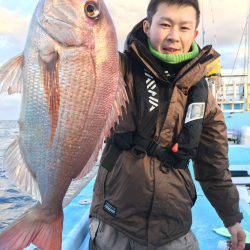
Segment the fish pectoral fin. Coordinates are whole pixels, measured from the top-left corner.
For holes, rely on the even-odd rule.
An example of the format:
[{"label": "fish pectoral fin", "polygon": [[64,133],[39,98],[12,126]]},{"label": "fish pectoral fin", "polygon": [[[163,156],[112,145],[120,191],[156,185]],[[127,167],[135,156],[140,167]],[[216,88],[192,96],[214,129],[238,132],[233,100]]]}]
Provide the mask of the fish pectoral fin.
[{"label": "fish pectoral fin", "polygon": [[59,55],[58,53],[54,51],[46,54],[41,53],[40,51],[39,58],[39,62],[41,71],[41,77],[43,84],[44,91],[47,102],[48,110],[50,119],[51,127],[50,141],[50,145],[52,145],[56,130],[59,115],[60,99],[60,95],[59,74],[58,70],[59,66]]},{"label": "fish pectoral fin", "polygon": [[21,154],[19,143],[19,139],[17,138],[8,148],[4,154],[3,167],[6,172],[7,175],[14,183],[16,185],[29,194],[35,199],[41,201],[41,197],[38,185],[35,176],[27,165]]},{"label": "fish pectoral fin", "polygon": [[12,225],[0,234],[0,249],[22,249],[28,246],[32,243],[38,247],[44,250],[57,250],[61,249],[62,241],[63,212],[59,210],[57,215],[52,215],[50,214],[38,204],[29,211],[27,212]]},{"label": "fish pectoral fin", "polygon": [[23,82],[22,77],[22,69],[24,56],[22,55],[18,55],[10,60],[2,66],[0,68],[0,93],[7,92],[10,94],[17,93],[21,93],[22,89]]}]

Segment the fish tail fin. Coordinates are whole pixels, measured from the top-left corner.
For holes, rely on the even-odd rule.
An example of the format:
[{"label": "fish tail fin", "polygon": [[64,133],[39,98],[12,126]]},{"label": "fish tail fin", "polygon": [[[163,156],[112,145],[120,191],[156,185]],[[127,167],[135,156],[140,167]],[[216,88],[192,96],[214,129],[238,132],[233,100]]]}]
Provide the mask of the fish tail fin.
[{"label": "fish tail fin", "polygon": [[41,207],[41,205],[37,205],[31,210],[23,215],[16,223],[6,230],[0,234],[0,250],[20,250],[28,246],[32,243],[38,247],[44,250],[61,250],[62,238],[63,216],[63,212],[56,216],[52,219],[48,220],[48,217]]}]

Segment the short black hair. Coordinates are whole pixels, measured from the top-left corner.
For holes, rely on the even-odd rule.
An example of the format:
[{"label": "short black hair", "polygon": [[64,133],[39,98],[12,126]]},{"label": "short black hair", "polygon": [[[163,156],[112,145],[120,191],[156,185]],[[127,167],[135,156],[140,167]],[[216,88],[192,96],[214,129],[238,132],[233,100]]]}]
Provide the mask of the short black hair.
[{"label": "short black hair", "polygon": [[147,19],[151,25],[152,21],[152,19],[154,15],[157,11],[159,4],[164,3],[168,4],[169,5],[189,6],[192,6],[196,11],[196,22],[197,20],[196,26],[198,26],[200,19],[200,11],[199,4],[198,0],[150,0],[150,2],[147,9]]}]

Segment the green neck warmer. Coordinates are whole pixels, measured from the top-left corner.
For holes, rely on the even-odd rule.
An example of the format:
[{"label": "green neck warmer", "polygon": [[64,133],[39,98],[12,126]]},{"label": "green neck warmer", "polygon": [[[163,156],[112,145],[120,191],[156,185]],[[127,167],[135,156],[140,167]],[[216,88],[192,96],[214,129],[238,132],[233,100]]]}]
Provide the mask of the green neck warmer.
[{"label": "green neck warmer", "polygon": [[154,49],[151,44],[149,40],[148,41],[149,49],[153,56],[154,56],[164,62],[171,64],[175,64],[183,62],[187,60],[190,60],[196,57],[199,53],[199,49],[197,44],[195,41],[193,42],[191,47],[192,51],[185,54],[163,54]]}]

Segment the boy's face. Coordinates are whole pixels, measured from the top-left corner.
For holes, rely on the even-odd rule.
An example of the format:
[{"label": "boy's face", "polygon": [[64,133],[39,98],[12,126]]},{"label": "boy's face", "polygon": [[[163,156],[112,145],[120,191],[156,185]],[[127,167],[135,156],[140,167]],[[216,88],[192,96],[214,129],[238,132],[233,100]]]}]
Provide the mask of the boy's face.
[{"label": "boy's face", "polygon": [[153,47],[159,52],[165,54],[181,54],[189,52],[190,48],[198,33],[196,26],[197,22],[196,17],[196,10],[191,6],[187,6],[169,5],[165,3],[159,3],[157,10],[152,19],[151,25],[148,21],[144,21],[143,27],[144,31],[147,35]]}]

